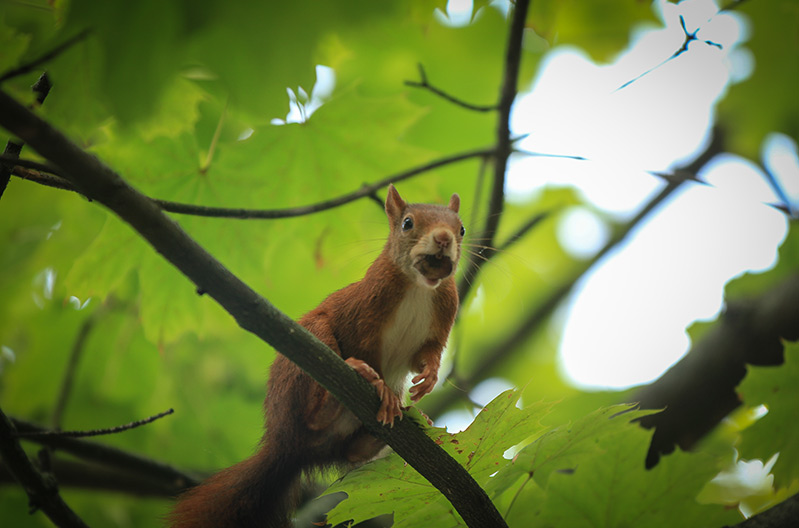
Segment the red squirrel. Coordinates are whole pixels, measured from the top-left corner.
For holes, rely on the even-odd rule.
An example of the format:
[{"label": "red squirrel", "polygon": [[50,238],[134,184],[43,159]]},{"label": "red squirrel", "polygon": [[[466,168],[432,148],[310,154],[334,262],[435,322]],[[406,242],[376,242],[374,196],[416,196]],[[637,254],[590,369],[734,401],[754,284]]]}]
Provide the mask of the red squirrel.
[{"label": "red squirrel", "polygon": [[[383,250],[361,280],[331,294],[320,305],[302,317],[298,322],[333,350],[375,387],[382,402],[376,420],[390,427],[401,414],[408,373],[418,373],[411,379],[410,398],[415,402],[432,391],[437,381],[441,355],[458,309],[458,297],[454,277],[465,231],[458,215],[460,198],[454,193],[447,206],[405,203],[393,185],[389,185],[385,208],[391,229]],[[252,527],[283,528],[290,525],[289,517],[297,505],[301,474],[322,467],[359,465],[375,457],[385,444],[369,434],[358,419],[332,396],[285,356],[278,354],[271,368],[265,402],[266,429],[257,452],[251,457],[216,474],[180,497],[169,519],[173,528],[241,528]]]}]

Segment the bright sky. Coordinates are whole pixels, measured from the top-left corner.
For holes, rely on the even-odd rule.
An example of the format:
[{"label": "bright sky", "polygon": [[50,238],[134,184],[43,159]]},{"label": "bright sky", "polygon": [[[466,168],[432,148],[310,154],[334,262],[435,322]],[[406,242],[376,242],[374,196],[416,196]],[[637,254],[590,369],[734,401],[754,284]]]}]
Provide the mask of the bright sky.
[{"label": "bright sky", "polygon": [[[735,47],[747,33],[744,19],[734,14],[719,14],[710,0],[689,0],[678,5],[657,3],[668,27],[638,29],[629,49],[608,66],[597,66],[578,48],[557,48],[550,53],[530,91],[518,98],[512,118],[514,134],[530,134],[519,146],[530,151],[578,155],[590,159],[584,162],[540,157],[515,160],[509,171],[508,188],[510,199],[526,199],[547,186],[575,186],[592,205],[618,219],[630,218],[664,183],[645,171],[665,171],[704,149],[716,102],[731,82],[750,75],[754,62],[747,50]],[[689,184],[636,231],[626,245],[605,259],[578,285],[565,316],[560,353],[562,370],[574,382],[584,388],[622,388],[655,380],[687,351],[690,344],[684,329],[695,320],[715,318],[722,305],[724,283],[747,270],[763,270],[774,264],[777,248],[787,232],[786,216],[763,203],[779,201],[755,165],[727,154],[706,167],[700,176],[713,185]],[[607,241],[608,227],[586,208],[569,213],[559,226],[563,244],[577,256],[589,257]],[[792,139],[774,134],[764,147],[766,165],[772,167],[795,198],[799,192],[799,163]],[[700,26],[699,38],[722,44],[723,50],[698,41],[691,44],[687,52],[661,66],[619,91],[620,86],[670,57],[684,43],[678,15],[684,15],[689,32]]]}]

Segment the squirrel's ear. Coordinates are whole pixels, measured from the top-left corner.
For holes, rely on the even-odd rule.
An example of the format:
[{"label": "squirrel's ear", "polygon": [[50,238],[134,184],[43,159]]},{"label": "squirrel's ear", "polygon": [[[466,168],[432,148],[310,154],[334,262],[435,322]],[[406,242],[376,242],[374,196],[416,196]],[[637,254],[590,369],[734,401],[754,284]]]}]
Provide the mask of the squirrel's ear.
[{"label": "squirrel's ear", "polygon": [[385,204],[385,208],[387,216],[392,219],[399,217],[402,213],[406,206],[405,202],[401,197],[393,184],[389,184],[387,197]]},{"label": "squirrel's ear", "polygon": [[457,213],[459,211],[460,203],[460,199],[458,194],[454,193],[451,197],[448,207],[453,211]]}]

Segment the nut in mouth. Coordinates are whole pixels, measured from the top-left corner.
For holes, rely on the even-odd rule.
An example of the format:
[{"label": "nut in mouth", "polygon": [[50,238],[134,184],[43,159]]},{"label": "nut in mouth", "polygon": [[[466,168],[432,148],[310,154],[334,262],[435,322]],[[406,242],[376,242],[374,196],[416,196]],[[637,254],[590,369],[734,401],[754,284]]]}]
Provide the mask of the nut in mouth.
[{"label": "nut in mouth", "polygon": [[422,276],[430,281],[437,281],[447,277],[453,272],[453,263],[450,257],[440,254],[429,254],[421,256],[414,265],[415,268]]}]

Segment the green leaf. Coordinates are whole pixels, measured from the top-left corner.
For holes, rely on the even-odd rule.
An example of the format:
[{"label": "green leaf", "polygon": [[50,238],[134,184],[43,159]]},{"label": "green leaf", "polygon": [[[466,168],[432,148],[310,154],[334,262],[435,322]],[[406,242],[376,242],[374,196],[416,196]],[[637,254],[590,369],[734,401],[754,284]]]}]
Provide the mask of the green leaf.
[{"label": "green leaf", "polygon": [[624,527],[628,526],[669,527],[675,526],[688,527],[720,526],[726,523],[733,524],[741,519],[738,513],[719,506],[700,505],[695,499],[704,484],[718,472],[719,462],[712,456],[676,452],[665,458],[652,470],[644,469],[644,460],[652,433],[626,420],[619,420],[617,430],[613,432],[607,431],[593,439],[595,446],[574,459],[576,463],[571,472],[558,472],[551,474],[546,490],[547,499],[543,506],[540,522],[545,526],[594,527]]},{"label": "green leaf", "polygon": [[585,50],[597,62],[608,62],[627,45],[630,33],[634,25],[644,22],[656,21],[650,4],[646,2],[628,2],[620,3],[613,0],[595,0],[590,2],[570,0],[545,0],[532,2],[526,25],[552,44],[573,44]]},{"label": "green leaf", "polygon": [[[636,410],[633,403],[602,408],[577,421],[573,424],[558,428],[544,435],[526,447],[514,458],[513,463],[502,471],[511,477],[526,474],[531,475],[539,486],[545,487],[551,475],[557,471],[573,471],[583,459],[603,453],[603,448],[599,443],[600,438],[614,434],[620,429],[624,429],[631,420],[652,414],[655,412]],[[504,480],[509,478],[503,475]],[[639,461],[643,464],[643,458]]]},{"label": "green leaf", "polygon": [[17,65],[21,56],[27,50],[31,40],[31,35],[20,32],[6,24],[4,14],[0,12],[0,74],[4,73]]},{"label": "green leaf", "polygon": [[[446,499],[420,475],[395,453],[388,457],[368,464],[348,474],[328,489],[327,493],[343,491],[350,496],[331,512],[328,521],[333,524],[351,518],[362,520],[389,513],[394,513],[394,526],[419,526],[427,524],[438,526],[461,526],[463,522]],[[502,456],[505,451],[526,438],[537,434],[544,429],[538,421],[548,412],[552,404],[538,403],[524,409],[516,408],[520,392],[506,391],[498,396],[484,408],[467,430],[452,435],[437,429],[428,430],[429,435],[469,471],[479,484],[485,485],[491,475],[509,462]]]},{"label": "green leaf", "polygon": [[765,462],[775,453],[779,451],[779,456],[773,470],[775,487],[784,487],[799,478],[799,427],[795,418],[799,411],[799,342],[785,343],[784,364],[777,367],[761,367],[749,366],[747,375],[738,387],[745,403],[750,406],[764,405],[769,409],[767,414],[742,432],[739,450],[741,457],[745,459],[758,458]]},{"label": "green leaf", "polygon": [[[795,45],[799,37],[799,11],[794,0],[776,0],[769,2],[745,2],[736,7],[735,13],[745,13],[751,26],[751,37],[745,46],[752,52],[754,60],[754,71],[749,78],[731,87],[729,93],[719,104],[720,119],[724,124],[730,151],[757,160],[764,139],[768,133],[778,131],[793,137],[795,141],[799,139],[799,100],[796,96],[797,79],[799,79],[799,46]],[[769,97],[762,97],[765,92]]]}]

